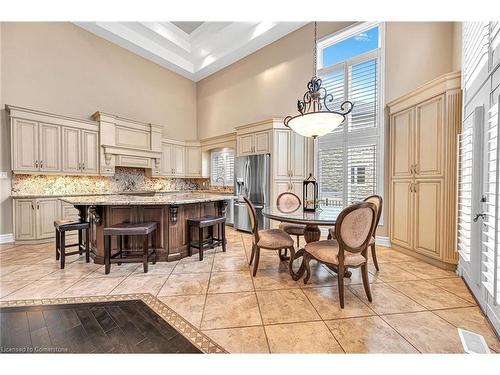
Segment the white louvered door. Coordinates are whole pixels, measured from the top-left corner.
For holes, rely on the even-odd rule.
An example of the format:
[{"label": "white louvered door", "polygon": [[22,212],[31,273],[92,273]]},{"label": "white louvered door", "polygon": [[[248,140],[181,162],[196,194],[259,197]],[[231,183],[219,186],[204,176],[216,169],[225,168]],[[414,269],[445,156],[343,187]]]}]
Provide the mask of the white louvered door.
[{"label": "white louvered door", "polygon": [[500,238],[499,191],[499,143],[500,139],[499,134],[499,120],[498,101],[488,110],[488,122],[485,129],[485,151],[484,174],[483,180],[484,184],[483,223],[483,229],[481,245],[481,282],[486,291],[486,301],[487,309],[499,317],[500,313],[500,274],[499,270],[500,264],[500,253],[499,246]]}]

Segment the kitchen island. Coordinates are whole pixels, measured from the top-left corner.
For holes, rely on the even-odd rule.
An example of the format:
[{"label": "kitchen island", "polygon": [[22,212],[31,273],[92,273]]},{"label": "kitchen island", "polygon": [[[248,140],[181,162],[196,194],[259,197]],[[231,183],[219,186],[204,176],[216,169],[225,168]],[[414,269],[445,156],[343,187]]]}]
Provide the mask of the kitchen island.
[{"label": "kitchen island", "polygon": [[[175,261],[187,256],[187,244],[189,240],[187,236],[187,219],[207,215],[225,215],[228,201],[235,198],[231,195],[192,192],[190,193],[159,193],[135,195],[106,195],[66,197],[60,199],[75,206],[78,210],[81,218],[90,222],[90,247],[91,255],[95,263],[104,265],[104,240],[103,229],[108,226],[123,223],[157,222],[158,227],[156,232],[157,256],[157,261]],[[124,242],[124,249],[138,249],[141,245],[133,238],[127,238]],[[112,252],[116,251],[117,247],[116,238],[112,239]],[[191,235],[193,239],[198,238],[198,232],[192,231]],[[215,229],[215,236],[219,235]],[[150,247],[152,242],[150,238]]]}]

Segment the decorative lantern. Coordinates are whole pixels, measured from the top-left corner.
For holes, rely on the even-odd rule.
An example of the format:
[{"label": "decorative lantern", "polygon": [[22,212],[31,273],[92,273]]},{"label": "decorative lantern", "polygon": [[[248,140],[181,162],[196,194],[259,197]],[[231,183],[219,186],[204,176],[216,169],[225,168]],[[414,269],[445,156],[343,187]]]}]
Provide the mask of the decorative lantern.
[{"label": "decorative lantern", "polygon": [[317,207],[318,199],[318,185],[316,180],[311,173],[307,179],[303,181],[303,211],[315,211]]}]

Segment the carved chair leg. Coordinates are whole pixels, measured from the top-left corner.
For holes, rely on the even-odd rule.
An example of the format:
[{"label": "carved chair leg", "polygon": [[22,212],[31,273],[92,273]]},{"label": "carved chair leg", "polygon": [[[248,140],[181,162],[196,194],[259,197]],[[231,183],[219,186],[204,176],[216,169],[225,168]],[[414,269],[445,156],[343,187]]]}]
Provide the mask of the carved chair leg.
[{"label": "carved chair leg", "polygon": [[339,295],[340,305],[343,310],[344,306],[344,267],[343,265],[339,265],[338,268],[338,281]]},{"label": "carved chair leg", "polygon": [[249,263],[249,265],[253,265],[252,264],[255,254],[255,249],[256,245],[253,244],[252,247],[251,255]]},{"label": "carved chair leg", "polygon": [[257,272],[260,256],[260,249],[256,244],[255,247],[255,262],[254,266],[253,275],[255,277]]},{"label": "carved chair leg", "polygon": [[300,248],[300,237],[301,236],[297,235],[297,248]]},{"label": "carved chair leg", "polygon": [[371,303],[372,301],[372,297],[370,288],[369,283],[368,274],[368,270],[367,263],[364,263],[361,267],[363,284],[367,298]]},{"label": "carved chair leg", "polygon": [[104,254],[105,270],[105,274],[109,274],[111,265],[110,264],[111,241],[111,236],[109,235],[105,236],[104,237],[104,243],[105,241],[104,249]]},{"label": "carved chair leg", "polygon": [[374,264],[375,267],[377,271],[379,271],[379,267],[377,258],[376,253],[376,249],[375,244],[372,244],[371,247],[371,251],[372,257]]},{"label": "carved chair leg", "polygon": [[90,228],[86,228],[88,229],[85,229],[85,238],[86,236],[85,243],[85,253],[86,263],[89,263],[90,261]]},{"label": "carved chair leg", "polygon": [[332,240],[332,236],[331,235],[330,230],[328,231],[327,240]]},{"label": "carved chair leg", "polygon": [[308,280],[309,281],[311,274],[310,264],[311,257],[309,254],[305,254],[303,260],[306,272],[306,275],[304,279],[304,284],[307,284]]},{"label": "carved chair leg", "polygon": [[293,246],[289,248],[290,250],[289,268],[289,271],[292,276],[293,274],[293,262],[295,258],[295,250]]},{"label": "carved chair leg", "polygon": [[148,255],[149,251],[148,242],[148,235],[145,235],[143,238],[143,269],[144,273],[147,273],[148,271]]}]

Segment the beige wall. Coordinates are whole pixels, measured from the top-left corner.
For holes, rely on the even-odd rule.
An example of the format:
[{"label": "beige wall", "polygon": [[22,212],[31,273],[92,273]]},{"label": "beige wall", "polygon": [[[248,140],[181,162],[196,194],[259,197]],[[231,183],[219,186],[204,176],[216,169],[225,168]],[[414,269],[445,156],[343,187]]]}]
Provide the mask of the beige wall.
[{"label": "beige wall", "polygon": [[[196,106],[196,84],[185,78],[86,31],[70,23],[4,23],[0,23],[1,63],[0,73],[1,81],[0,105],[2,118],[0,164],[2,172],[10,170],[9,139],[4,108],[6,103],[79,118],[87,118],[97,110],[165,126],[164,136],[181,140],[197,139]],[[12,212],[9,180],[0,180],[2,189],[0,197],[0,233],[12,233]]]}]

